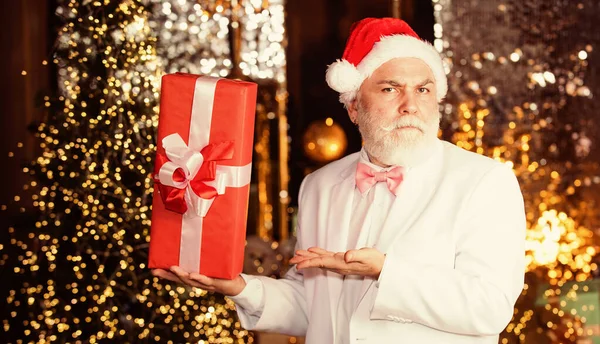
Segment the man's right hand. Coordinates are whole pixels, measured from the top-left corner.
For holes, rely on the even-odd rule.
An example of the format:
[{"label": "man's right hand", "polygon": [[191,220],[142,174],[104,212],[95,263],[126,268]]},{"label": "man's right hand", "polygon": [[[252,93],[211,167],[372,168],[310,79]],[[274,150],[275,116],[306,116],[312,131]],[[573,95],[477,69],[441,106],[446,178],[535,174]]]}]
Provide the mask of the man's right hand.
[{"label": "man's right hand", "polygon": [[242,292],[245,287],[246,283],[242,277],[238,275],[237,277],[231,280],[212,278],[196,273],[188,273],[179,267],[173,266],[169,271],[161,269],[152,269],[152,275],[179,283],[185,284],[192,287],[196,287],[207,291],[220,293],[226,296],[235,296]]}]

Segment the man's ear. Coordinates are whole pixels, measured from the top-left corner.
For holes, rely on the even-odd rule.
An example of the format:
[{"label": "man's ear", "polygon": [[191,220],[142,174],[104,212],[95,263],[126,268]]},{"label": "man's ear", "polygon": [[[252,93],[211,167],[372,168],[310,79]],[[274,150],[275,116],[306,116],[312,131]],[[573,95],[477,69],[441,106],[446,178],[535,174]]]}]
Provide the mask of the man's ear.
[{"label": "man's ear", "polygon": [[348,114],[350,119],[353,122],[351,123],[357,124],[358,110],[358,102],[356,97],[355,99],[350,102],[347,107]]}]

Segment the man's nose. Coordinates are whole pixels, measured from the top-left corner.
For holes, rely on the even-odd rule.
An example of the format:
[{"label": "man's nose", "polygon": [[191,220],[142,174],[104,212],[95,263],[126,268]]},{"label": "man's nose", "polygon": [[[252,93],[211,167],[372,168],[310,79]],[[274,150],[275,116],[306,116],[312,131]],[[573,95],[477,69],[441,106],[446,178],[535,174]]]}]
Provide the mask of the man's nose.
[{"label": "man's nose", "polygon": [[410,92],[404,92],[401,96],[399,100],[398,111],[401,114],[407,115],[412,114],[416,114],[418,108],[416,102],[415,95],[414,95]]}]

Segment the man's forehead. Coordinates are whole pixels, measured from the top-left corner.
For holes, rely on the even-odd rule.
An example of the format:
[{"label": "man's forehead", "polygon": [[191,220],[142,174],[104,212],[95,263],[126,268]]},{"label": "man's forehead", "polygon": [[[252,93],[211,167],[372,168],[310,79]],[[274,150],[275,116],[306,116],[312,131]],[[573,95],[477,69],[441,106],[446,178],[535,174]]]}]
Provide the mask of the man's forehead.
[{"label": "man's forehead", "polygon": [[416,77],[412,78],[405,78],[397,77],[399,78],[388,77],[384,77],[378,80],[373,80],[378,84],[403,85],[410,84],[420,84],[418,85],[435,84],[435,79],[427,77],[425,78]]},{"label": "man's forehead", "polygon": [[409,66],[415,68],[423,68],[430,69],[429,65],[422,59],[421,58],[411,57],[396,57],[398,58],[393,58],[384,62],[383,64],[379,67],[388,65],[395,66]]},{"label": "man's forehead", "polygon": [[429,78],[433,80],[434,78],[433,73],[429,66],[426,63],[419,59],[413,58],[395,58],[383,64],[376,69],[373,74],[378,79],[388,77],[396,79],[402,79],[411,80],[415,78],[420,79]]}]

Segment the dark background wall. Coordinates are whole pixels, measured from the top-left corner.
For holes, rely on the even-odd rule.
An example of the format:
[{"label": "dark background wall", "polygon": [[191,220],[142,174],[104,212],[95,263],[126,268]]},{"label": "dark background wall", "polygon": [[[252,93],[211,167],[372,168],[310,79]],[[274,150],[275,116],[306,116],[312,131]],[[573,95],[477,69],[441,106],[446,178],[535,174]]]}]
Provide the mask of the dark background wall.
[{"label": "dark background wall", "polygon": [[[0,56],[0,176],[2,180],[0,191],[0,206],[8,204],[22,189],[27,180],[22,172],[23,162],[35,159],[37,149],[33,134],[26,128],[43,114],[36,104],[36,98],[44,90],[48,89],[52,66],[49,49],[54,33],[50,27],[53,22],[52,10],[54,6],[53,1],[41,0],[0,1]],[[3,228],[9,212],[18,211],[18,207],[8,207],[7,211],[0,211],[0,224]],[[43,60],[49,61],[47,65],[42,64]],[[24,205],[32,202],[18,202]],[[24,70],[27,75],[21,75]]]}]

